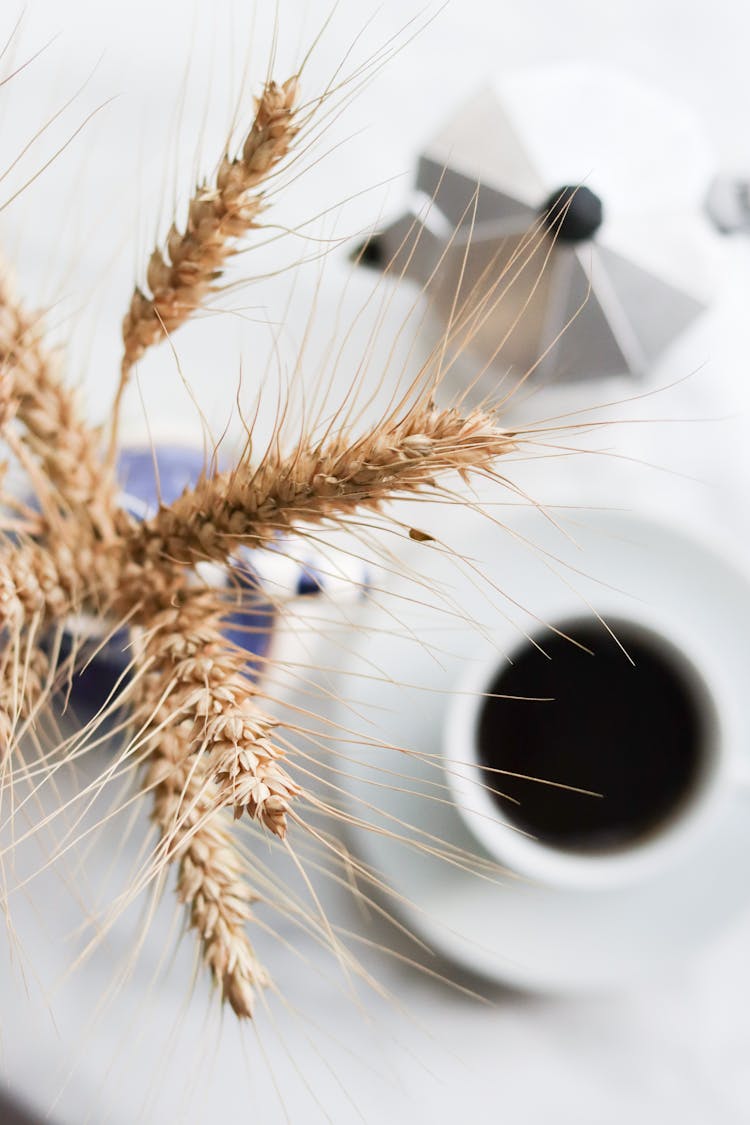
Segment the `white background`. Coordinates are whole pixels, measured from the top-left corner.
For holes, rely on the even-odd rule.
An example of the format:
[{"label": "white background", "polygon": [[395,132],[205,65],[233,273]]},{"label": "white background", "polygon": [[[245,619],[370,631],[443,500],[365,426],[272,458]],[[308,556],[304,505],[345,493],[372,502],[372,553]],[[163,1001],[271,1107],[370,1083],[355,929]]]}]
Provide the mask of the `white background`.
[{"label": "white background", "polygon": [[[491,992],[486,1006],[373,953],[366,961],[393,996],[383,1002],[362,989],[359,1008],[340,984],[318,976],[315,947],[302,945],[303,960],[268,943],[263,952],[298,1012],[277,1003],[255,1037],[207,1015],[202,993],[184,1005],[190,961],[185,955],[162,984],[159,957],[171,949],[170,916],[155,928],[142,963],[120,998],[89,1023],[128,947],[119,936],[50,997],[70,957],[59,936],[79,923],[75,907],[45,879],[33,884],[19,915],[40,915],[41,926],[24,934],[24,950],[42,980],[23,983],[18,962],[2,968],[2,1040],[8,1083],[27,1101],[61,1122],[210,1121],[298,1122],[508,1120],[525,1123],[744,1122],[750,1118],[748,922],[732,932],[695,967],[648,991],[616,999],[552,1001]],[[177,181],[183,194],[197,167],[209,167],[237,99],[243,64],[251,58],[251,76],[263,73],[275,13],[236,3],[30,1],[19,38],[18,62],[55,36],[43,56],[0,92],[3,167],[46,119],[89,77],[75,102],[3,182],[6,199],[107,97],[117,96],[1,219],[4,244],[30,299],[54,305],[56,330],[70,342],[70,375],[84,381],[91,414],[102,418],[116,377],[118,325],[129,287],[170,215]],[[750,11],[744,3],[590,2],[464,3],[448,5],[386,64],[334,125],[320,152],[345,139],[282,203],[282,220],[291,226],[351,196],[353,201],[315,230],[354,236],[400,204],[417,151],[450,111],[486,77],[514,67],[569,59],[618,64],[680,96],[693,108],[715,148],[718,167],[750,170],[748,38]],[[652,385],[693,377],[646,410],[659,417],[713,419],[697,425],[634,429],[616,441],[618,450],[701,478],[697,486],[634,465],[590,486],[610,496],[627,487],[744,549],[748,525],[745,496],[750,469],[746,448],[748,247],[739,239],[724,249],[715,311],[671,353]],[[206,319],[180,336],[179,360],[215,431],[226,423],[241,369],[248,402],[268,353],[268,324],[285,320],[268,370],[289,373],[315,292],[319,294],[306,368],[308,381],[325,358],[328,334],[363,304],[373,281],[350,277],[343,248],[334,249],[322,275],[314,262],[303,271],[289,314],[283,311],[288,275],[243,289],[232,316]],[[142,391],[154,429],[200,437],[196,415],[171,355],[164,349],[142,366]],[[309,66],[309,89],[319,89],[371,12],[350,0],[335,15]],[[279,73],[298,58],[328,14],[322,4],[280,0]],[[386,0],[355,50],[360,58],[404,24],[416,11]],[[128,424],[137,429],[144,415],[136,393],[128,404]],[[0,37],[15,24],[15,7],[6,2],[0,16]],[[283,263],[300,254],[298,243],[287,238],[277,249]],[[393,315],[402,318],[412,298],[398,297]],[[97,852],[89,860],[101,872],[109,858]],[[258,260],[275,263],[275,246]],[[345,363],[336,384],[350,381]]]}]

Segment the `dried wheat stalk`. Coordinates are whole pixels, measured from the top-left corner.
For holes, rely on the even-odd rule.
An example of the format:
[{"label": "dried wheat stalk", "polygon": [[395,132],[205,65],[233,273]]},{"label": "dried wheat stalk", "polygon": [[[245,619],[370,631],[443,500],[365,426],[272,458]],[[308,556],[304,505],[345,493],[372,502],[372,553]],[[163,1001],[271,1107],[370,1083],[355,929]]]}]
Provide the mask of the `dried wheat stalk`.
[{"label": "dried wheat stalk", "polygon": [[58,358],[44,346],[41,319],[26,312],[15,296],[7,271],[1,270],[0,278],[0,425],[16,417],[24,429],[23,439],[38,459],[48,481],[54,488],[64,509],[74,511],[79,519],[92,524],[99,534],[109,534],[115,504],[116,486],[112,476],[105,472],[96,431],[85,419],[74,391],[60,379]]},{"label": "dried wheat stalk", "polygon": [[222,159],[213,185],[201,185],[190,200],[186,228],[182,232],[173,225],[168,235],[165,250],[154,249],[146,272],[149,295],[136,287],[122,326],[123,352],[120,384],[114,410],[115,416],[131,368],[148,348],[176,329],[200,306],[220,275],[227,258],[235,252],[236,241],[256,226],[265,202],[261,186],[288,153],[298,131],[295,115],[298,86],[297,78],[293,76],[281,85],[269,80],[256,102],[255,116],[239,156],[233,159],[226,155]]},{"label": "dried wheat stalk", "polygon": [[[144,786],[154,792],[152,818],[167,846],[166,854],[169,861],[178,863],[177,891],[180,901],[188,906],[190,926],[196,931],[201,944],[203,956],[222,995],[239,1017],[251,1017],[255,990],[268,984],[266,974],[259,964],[245,931],[245,925],[251,917],[250,904],[256,899],[243,877],[242,863],[230,837],[226,813],[217,807],[215,786],[202,765],[191,756],[187,747],[191,722],[176,723],[158,707],[154,712],[154,724],[166,722],[151,756]],[[162,680],[157,674],[152,685],[153,695],[159,697]]]},{"label": "dried wheat stalk", "polygon": [[255,697],[257,691],[245,672],[246,654],[228,644],[221,632],[223,607],[214,590],[183,590],[153,621],[140,663],[149,669],[159,669],[162,681],[167,684],[171,720],[182,725],[187,753],[201,759],[218,785],[217,798],[219,805],[232,807],[236,817],[244,812],[282,839],[286,833],[286,815],[290,799],[299,791],[280,763],[285,754],[272,743],[273,722],[261,712]]},{"label": "dried wheat stalk", "polygon": [[43,651],[36,646],[26,633],[22,632],[17,635],[17,645],[6,644],[0,666],[0,764],[4,764],[15,750],[18,723],[27,719],[33,714],[44,694],[48,680],[49,662]]},{"label": "dried wheat stalk", "polygon": [[9,374],[8,363],[0,360],[0,435],[5,433],[6,428],[15,416],[17,407],[12,380]]},{"label": "dried wheat stalk", "polygon": [[74,546],[59,542],[53,547],[29,541],[9,547],[0,553],[0,631],[12,636],[35,620],[41,626],[47,621],[62,620],[79,606],[82,584],[82,574],[86,573],[86,552],[82,549],[79,554]]},{"label": "dried wheat stalk", "polygon": [[396,497],[435,488],[435,477],[453,471],[465,476],[471,472],[491,470],[494,461],[516,449],[515,436],[500,429],[492,415],[477,410],[464,417],[456,409],[439,409],[428,402],[419,402],[399,420],[385,421],[354,442],[348,433],[339,432],[317,445],[303,446],[283,457],[274,444],[256,469],[243,463],[232,471],[205,479],[132,533],[132,556],[142,565],[153,559],[167,558],[189,564],[202,559],[224,560],[240,543],[253,547],[264,546],[278,531],[344,517],[358,510],[377,510]]},{"label": "dried wheat stalk", "polygon": [[18,718],[30,715],[47,676],[41,652],[29,651],[27,682],[19,696],[15,662],[7,655],[43,624],[64,623],[70,612],[84,607],[136,626],[139,645],[129,697],[147,749],[143,790],[153,792],[152,818],[161,835],[154,861],[177,866],[177,891],[221,995],[241,1018],[251,1016],[256,989],[269,983],[244,930],[256,897],[247,882],[244,862],[230,835],[231,816],[246,815],[283,841],[292,800],[300,793],[273,738],[273,722],[263,713],[243,655],[222,637],[225,606],[220,593],[196,586],[194,565],[206,559],[227,563],[238,545],[265,546],[278,533],[379,509],[396,497],[437,489],[442,473],[492,472],[494,461],[516,449],[516,435],[503,431],[492,414],[438,408],[425,397],[355,438],[344,426],[284,454],[275,441],[255,467],[244,456],[235,470],[207,477],[143,525],[117,507],[113,468],[119,407],[132,367],[146,350],[180,325],[205,301],[240,238],[259,223],[267,181],[290,150],[300,130],[296,77],[280,85],[268,81],[257,103],[254,121],[238,158],[223,157],[213,185],[200,187],[190,202],[185,231],[171,228],[164,251],[154,250],[147,271],[147,293],[136,288],[122,326],[123,355],[112,421],[110,456],[102,462],[97,433],[86,424],[42,342],[39,323],[16,303],[5,277],[0,277],[0,429],[19,422],[26,448],[41,465],[46,481],[28,471],[38,494],[55,489],[54,511],[38,495],[46,520],[37,539],[8,543],[0,556],[0,627],[9,643],[0,676],[0,746],[10,746]]},{"label": "dried wheat stalk", "polygon": [[191,926],[199,936],[205,960],[223,996],[239,1017],[251,1017],[255,989],[268,983],[244,931],[254,896],[244,880],[242,861],[231,840],[225,807],[231,804],[236,814],[244,808],[277,835],[284,835],[286,803],[296,788],[286,779],[268,735],[271,726],[257,710],[251,698],[251,687],[241,672],[242,655],[228,651],[216,624],[221,614],[215,593],[189,590],[178,607],[165,608],[153,623],[140,660],[149,669],[138,682],[142,696],[136,712],[146,711],[154,739],[144,788],[154,791],[153,819],[161,832],[169,862],[179,861],[177,887],[180,900],[189,906]]}]

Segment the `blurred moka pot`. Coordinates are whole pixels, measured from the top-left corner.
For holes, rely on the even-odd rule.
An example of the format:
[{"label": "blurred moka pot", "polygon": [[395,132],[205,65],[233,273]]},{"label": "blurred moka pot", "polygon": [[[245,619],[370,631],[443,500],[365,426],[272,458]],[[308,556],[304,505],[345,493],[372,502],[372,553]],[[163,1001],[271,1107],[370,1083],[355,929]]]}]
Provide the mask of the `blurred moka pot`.
[{"label": "blurred moka pot", "polygon": [[624,74],[583,66],[565,66],[510,75],[486,88],[460,109],[419,158],[414,192],[406,211],[361,248],[359,261],[422,285],[444,325],[454,319],[463,302],[479,302],[469,330],[472,356],[498,373],[533,374],[535,382],[641,374],[708,304],[716,238],[704,206],[713,171],[709,148],[691,114],[680,104]]}]

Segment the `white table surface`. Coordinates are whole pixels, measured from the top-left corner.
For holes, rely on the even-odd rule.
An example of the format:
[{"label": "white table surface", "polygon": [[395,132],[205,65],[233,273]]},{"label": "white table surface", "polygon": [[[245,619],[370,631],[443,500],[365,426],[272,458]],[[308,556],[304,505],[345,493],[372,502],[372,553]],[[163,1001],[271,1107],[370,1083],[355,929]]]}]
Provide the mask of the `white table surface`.
[{"label": "white table surface", "polygon": [[[490,990],[486,1005],[365,947],[362,958],[392,997],[386,1001],[360,986],[358,1003],[313,942],[294,937],[301,956],[262,936],[258,944],[290,1006],[275,997],[253,1033],[216,1018],[201,985],[189,1004],[186,984],[192,969],[189,940],[166,975],[159,958],[170,958],[176,917],[169,902],[159,914],[132,975],[92,1024],[92,1016],[132,944],[132,919],[115,927],[107,943],[50,995],[68,965],[81,915],[74,894],[49,872],[11,904],[23,947],[0,961],[0,1050],[9,1088],[54,1121],[124,1124],[143,1121],[337,1122],[482,1121],[699,1125],[750,1120],[749,917],[688,971],[679,969],[658,988],[615,998],[552,1000]],[[225,127],[249,42],[250,6],[220,0],[190,6],[173,0],[31,0],[24,21],[18,59],[58,34],[43,56],[0,94],[4,162],[93,70],[86,90],[40,142],[39,153],[50,154],[98,103],[118,95],[1,220],[5,252],[17,263],[24,292],[56,305],[59,334],[70,335],[70,368],[83,379],[92,414],[102,417],[115,379],[118,321],[134,274],[169,211],[176,167],[189,183],[198,146],[207,166]],[[674,0],[504,4],[465,0],[449,5],[364,88],[330,135],[348,140],[291,190],[280,214],[289,225],[353,196],[324,230],[352,236],[399,206],[418,149],[462,97],[502,67],[591,59],[625,67],[685,99],[704,123],[722,168],[750,169],[749,7],[738,0],[677,4]],[[695,479],[612,460],[605,475],[578,465],[553,479],[537,464],[523,477],[541,498],[659,506],[727,542],[746,561],[750,544],[745,494],[750,472],[747,432],[749,245],[739,238],[723,248],[716,308],[671,351],[648,386],[691,378],[631,412],[639,417],[711,419],[694,423],[624,427],[606,438],[608,446]],[[257,285],[236,297],[244,315],[207,318],[184,332],[177,345],[186,376],[217,431],[231,408],[241,360],[245,387],[267,354],[268,324],[282,318],[289,275]],[[278,342],[278,365],[289,371],[315,290],[319,300],[305,369],[314,374],[339,308],[344,326],[373,287],[365,274],[350,278],[343,250],[333,251],[321,276],[315,262],[304,268]],[[193,408],[166,348],[143,366],[141,383],[150,421],[161,431],[200,435]],[[371,8],[346,0],[312,59],[309,86],[330,74]],[[328,11],[324,3],[280,0],[281,59],[296,58]],[[82,894],[105,873],[118,841],[103,835],[82,872],[68,865],[70,885]],[[385,0],[366,36],[373,48],[415,12],[415,8]],[[321,891],[336,918],[362,930],[362,919],[343,891]],[[273,12],[258,12],[253,54],[259,74],[266,59]],[[188,58],[191,63],[178,146],[173,122]],[[15,5],[7,2],[0,13],[0,37],[13,26]],[[307,249],[288,239],[277,251],[286,262]],[[133,394],[127,424],[137,430],[142,409]],[[391,314],[397,324],[412,301],[398,296]],[[375,921],[371,937],[402,946]],[[391,339],[385,333],[372,362],[375,367]],[[345,388],[350,378],[344,362],[335,386]],[[366,319],[353,336],[354,353],[364,337]],[[124,870],[136,844],[116,861]],[[737,879],[746,877],[744,857],[738,857]],[[259,424],[269,425],[272,394]],[[211,106],[201,140],[206,93]],[[276,247],[256,260],[275,262]],[[25,162],[26,176],[43,160]]]}]

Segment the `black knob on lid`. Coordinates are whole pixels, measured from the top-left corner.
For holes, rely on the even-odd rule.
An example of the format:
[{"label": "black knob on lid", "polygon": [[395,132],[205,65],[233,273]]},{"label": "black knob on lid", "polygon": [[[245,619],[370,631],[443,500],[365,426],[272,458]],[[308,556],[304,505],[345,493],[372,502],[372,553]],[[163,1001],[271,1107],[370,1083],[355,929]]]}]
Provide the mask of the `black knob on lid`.
[{"label": "black knob on lid", "polygon": [[602,223],[603,217],[603,207],[600,198],[586,186],[565,185],[553,191],[541,209],[541,215],[548,230],[558,239],[565,242],[578,242],[592,238]]},{"label": "black knob on lid", "polygon": [[360,265],[376,268],[384,268],[387,264],[383,245],[381,240],[374,234],[363,243],[352,253],[351,258],[354,262]]}]

